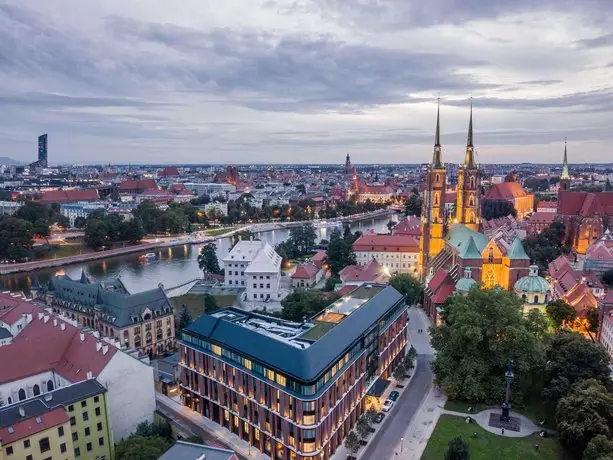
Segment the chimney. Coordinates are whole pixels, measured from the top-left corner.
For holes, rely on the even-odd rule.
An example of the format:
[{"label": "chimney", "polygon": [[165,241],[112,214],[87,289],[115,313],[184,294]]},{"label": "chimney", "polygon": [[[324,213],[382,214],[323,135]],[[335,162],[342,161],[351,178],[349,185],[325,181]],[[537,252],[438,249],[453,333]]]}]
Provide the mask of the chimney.
[{"label": "chimney", "polygon": [[38,319],[41,320],[43,318],[44,314],[43,312],[39,312],[38,315]]},{"label": "chimney", "polygon": [[101,350],[102,345],[101,341],[98,340],[96,343],[96,351],[100,351],[100,348]]},{"label": "chimney", "polygon": [[86,373],[87,379],[92,379],[93,377],[93,375],[91,371],[87,371],[87,375]]},{"label": "chimney", "polygon": [[63,331],[64,329],[65,331],[66,325],[63,321],[60,325],[60,329]]},{"label": "chimney", "polygon": [[21,417],[25,417],[25,408],[22,406],[20,406],[19,409],[19,413]]},{"label": "chimney", "polygon": [[85,341],[85,336],[84,332],[80,332],[80,341],[83,342]]},{"label": "chimney", "polygon": [[45,315],[44,317],[44,321],[45,325],[49,320],[51,318],[47,315]]},{"label": "chimney", "polygon": [[58,323],[57,319],[55,317],[53,320],[53,326],[56,327],[57,327]]},{"label": "chimney", "polygon": [[106,355],[108,351],[108,344],[104,344],[102,347],[102,351],[103,355]]}]

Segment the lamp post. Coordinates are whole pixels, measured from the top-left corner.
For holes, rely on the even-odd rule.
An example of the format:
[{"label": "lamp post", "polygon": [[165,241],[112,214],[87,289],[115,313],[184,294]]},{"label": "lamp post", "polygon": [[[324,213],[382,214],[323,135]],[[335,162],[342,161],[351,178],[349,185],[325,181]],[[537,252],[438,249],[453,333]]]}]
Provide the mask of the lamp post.
[{"label": "lamp post", "polygon": [[510,421],[510,407],[511,409],[510,400],[510,396],[511,384],[513,380],[514,376],[513,369],[513,359],[507,365],[505,374],[506,386],[505,400],[502,407],[501,421],[506,422]]},{"label": "lamp post", "polygon": [[400,451],[402,454],[403,450],[403,437],[401,437],[400,440]]}]

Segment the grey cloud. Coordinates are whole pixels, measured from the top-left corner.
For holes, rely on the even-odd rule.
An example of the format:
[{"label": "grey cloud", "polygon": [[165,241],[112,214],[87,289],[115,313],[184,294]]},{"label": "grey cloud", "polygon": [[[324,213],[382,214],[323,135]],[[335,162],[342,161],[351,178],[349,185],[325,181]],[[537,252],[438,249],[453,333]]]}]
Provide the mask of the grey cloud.
[{"label": "grey cloud", "polygon": [[586,39],[578,41],[577,43],[582,46],[586,48],[595,48],[613,46],[613,32],[608,34],[603,35],[590,39]]},{"label": "grey cloud", "polygon": [[0,93],[0,104],[7,106],[7,105],[28,107],[49,108],[59,109],[62,108],[111,107],[139,107],[168,106],[173,104],[165,103],[157,103],[144,101],[131,98],[107,97],[75,96],[54,93],[36,92],[27,92],[23,93],[4,94]]},{"label": "grey cloud", "polygon": [[457,70],[477,67],[486,63],[476,59],[466,59],[455,55],[415,52],[407,50],[394,50],[341,42],[325,36],[314,39],[301,35],[275,37],[265,34],[224,29],[204,31],[160,24],[147,24],[112,18],[109,22],[109,28],[118,39],[159,45],[175,52],[175,56],[161,65],[142,60],[135,64],[134,69],[145,77],[173,76],[184,86],[196,92],[210,92],[231,96],[233,101],[258,110],[305,111],[337,109],[353,111],[361,108],[388,104],[420,102],[421,98],[411,98],[409,94],[427,91],[442,91],[452,94],[497,86],[477,83]]}]

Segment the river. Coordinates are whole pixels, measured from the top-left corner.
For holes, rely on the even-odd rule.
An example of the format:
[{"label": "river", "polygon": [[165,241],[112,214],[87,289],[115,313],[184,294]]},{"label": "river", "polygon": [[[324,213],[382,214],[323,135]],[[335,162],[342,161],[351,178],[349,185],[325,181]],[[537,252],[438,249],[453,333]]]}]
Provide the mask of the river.
[{"label": "river", "polygon": [[[154,288],[161,282],[167,287],[172,287],[202,276],[196,260],[202,244],[185,244],[171,247],[161,248],[155,251],[156,257],[150,261],[145,261],[140,253],[136,253],[59,267],[1,276],[0,281],[0,289],[5,290],[29,292],[30,287],[33,277],[37,277],[40,283],[46,283],[55,273],[62,272],[73,278],[79,278],[83,270],[91,280],[98,281],[119,277],[130,292],[139,292]],[[359,230],[363,232],[370,230],[380,233],[388,232],[387,226],[390,216],[383,217],[350,225],[353,232]],[[273,246],[287,239],[289,235],[289,230],[275,230],[259,233],[259,238],[268,242]],[[217,241],[217,254],[222,267],[221,259],[230,251],[232,242],[230,238],[222,238]],[[328,239],[333,228],[322,228],[317,230],[319,240]],[[395,220],[397,216],[393,215],[391,219]]]}]

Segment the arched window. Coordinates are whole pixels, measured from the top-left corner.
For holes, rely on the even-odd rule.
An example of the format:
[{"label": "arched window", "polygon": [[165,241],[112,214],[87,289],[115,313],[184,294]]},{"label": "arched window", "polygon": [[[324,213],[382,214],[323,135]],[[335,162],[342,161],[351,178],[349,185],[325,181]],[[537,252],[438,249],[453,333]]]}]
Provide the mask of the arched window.
[{"label": "arched window", "polygon": [[148,320],[151,319],[151,315],[150,313],[146,313],[143,318],[144,320]]},{"label": "arched window", "polygon": [[435,181],[437,184],[440,180],[440,177],[438,173],[435,175]]},{"label": "arched window", "polygon": [[12,397],[8,397],[8,403],[9,405],[12,404]]},{"label": "arched window", "polygon": [[152,342],[152,336],[151,332],[147,332],[146,335],[146,344],[151,344]]},{"label": "arched window", "polygon": [[35,384],[33,387],[33,395],[35,396],[40,395],[40,388],[38,384]]},{"label": "arched window", "polygon": [[439,202],[439,197],[438,193],[435,193],[434,196],[434,205],[437,206],[438,206]]},{"label": "arched window", "polygon": [[539,297],[540,296],[536,295],[534,297],[534,303],[537,304],[539,303]]},{"label": "arched window", "polygon": [[54,390],[54,384],[52,380],[48,380],[47,385],[47,391],[49,392]]},{"label": "arched window", "polygon": [[134,344],[135,348],[140,348],[141,344],[141,340],[140,335],[135,335],[134,338]]},{"label": "arched window", "polygon": [[25,400],[26,398],[26,393],[24,389],[20,389],[18,393],[19,401]]},{"label": "arched window", "polygon": [[488,263],[493,263],[494,259],[494,250],[491,246],[489,249],[488,256]]},{"label": "arched window", "polygon": [[473,207],[474,205],[474,197],[471,195],[469,199],[469,206]]},{"label": "arched window", "polygon": [[470,187],[473,188],[475,187],[475,178],[476,177],[472,176],[470,178]]}]

